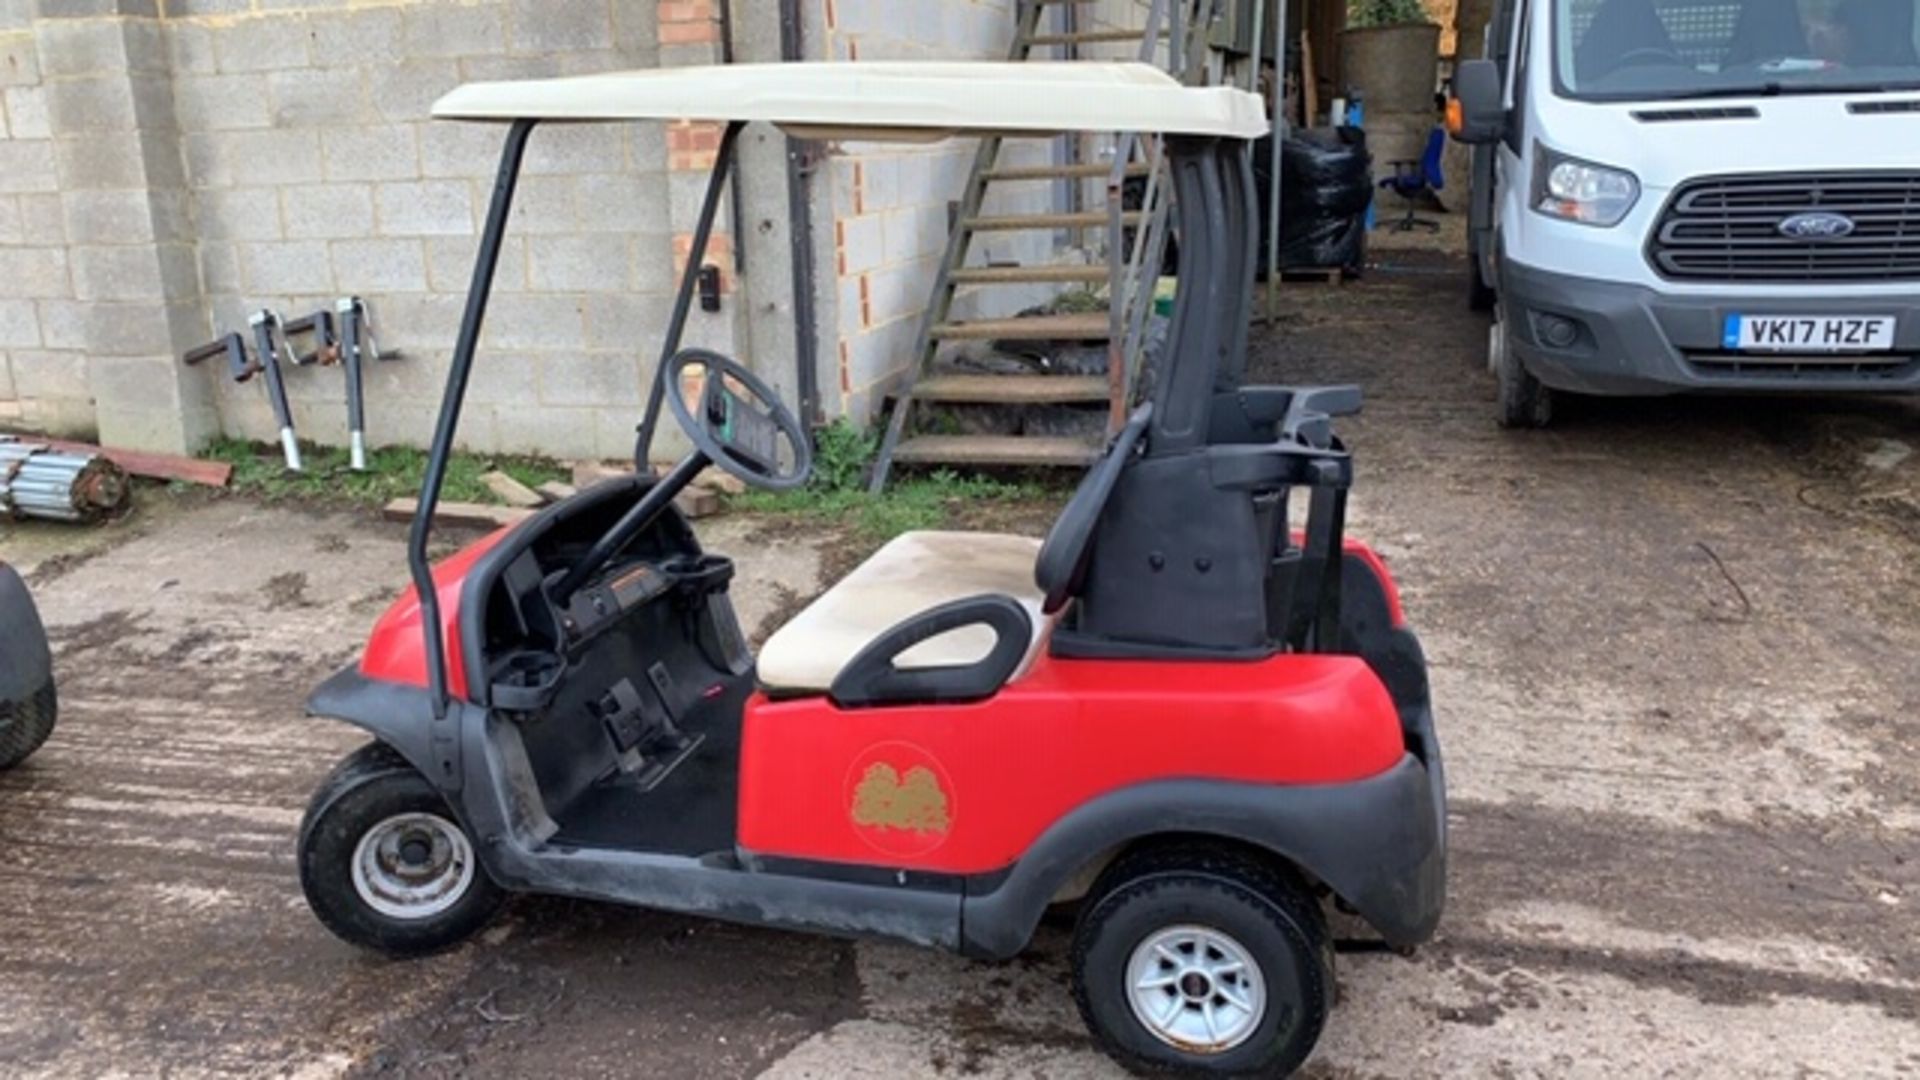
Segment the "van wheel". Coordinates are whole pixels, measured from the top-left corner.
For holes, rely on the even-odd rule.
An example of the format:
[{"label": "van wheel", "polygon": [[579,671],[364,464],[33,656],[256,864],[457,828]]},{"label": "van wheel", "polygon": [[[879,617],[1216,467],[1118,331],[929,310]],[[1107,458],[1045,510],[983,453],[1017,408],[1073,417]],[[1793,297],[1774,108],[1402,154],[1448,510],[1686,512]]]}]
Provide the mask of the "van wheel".
[{"label": "van wheel", "polygon": [[347,757],[333,771],[310,803],[299,836],[299,867],[302,886],[312,911],[329,930],[351,944],[394,956],[418,956],[449,948],[481,930],[500,907],[505,895],[478,862],[472,840],[437,790],[392,748],[375,742]]},{"label": "van wheel", "polygon": [[1534,429],[1547,427],[1552,422],[1554,392],[1525,370],[1513,345],[1506,320],[1497,318],[1489,329],[1489,366],[1498,381],[1498,418],[1501,427],[1511,429]]},{"label": "van wheel", "polygon": [[1231,852],[1186,848],[1157,852],[1110,870],[1076,928],[1072,953],[1074,995],[1085,1022],[1104,1051],[1131,1070],[1155,1074],[1200,1077],[1289,1075],[1307,1060],[1322,1033],[1333,998],[1332,951],[1320,907],[1296,880]]},{"label": "van wheel", "polygon": [[25,699],[10,703],[0,703],[0,770],[5,770],[19,764],[43,745],[53,731],[57,713],[57,698],[54,681],[50,678],[37,690]]},{"label": "van wheel", "polygon": [[1495,311],[1497,302],[1497,293],[1494,287],[1485,282],[1478,255],[1474,255],[1469,258],[1467,265],[1468,302],[1470,310],[1483,313]]}]

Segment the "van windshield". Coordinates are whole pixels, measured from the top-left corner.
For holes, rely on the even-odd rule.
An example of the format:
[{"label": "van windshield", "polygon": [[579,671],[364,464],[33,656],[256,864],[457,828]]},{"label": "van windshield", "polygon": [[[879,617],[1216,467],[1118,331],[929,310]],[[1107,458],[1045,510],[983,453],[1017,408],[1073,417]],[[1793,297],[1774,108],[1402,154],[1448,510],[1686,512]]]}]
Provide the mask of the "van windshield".
[{"label": "van windshield", "polygon": [[1554,64],[1557,87],[1563,95],[1583,100],[1641,100],[1781,94],[1866,93],[1920,88],[1920,0],[1554,0]]}]

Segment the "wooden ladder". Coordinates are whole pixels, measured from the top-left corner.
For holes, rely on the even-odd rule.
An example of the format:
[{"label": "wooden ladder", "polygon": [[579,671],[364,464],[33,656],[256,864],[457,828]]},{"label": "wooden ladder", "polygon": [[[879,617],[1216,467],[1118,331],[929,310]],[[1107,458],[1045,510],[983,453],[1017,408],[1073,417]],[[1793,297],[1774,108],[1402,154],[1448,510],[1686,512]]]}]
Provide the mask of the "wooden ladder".
[{"label": "wooden ladder", "polygon": [[[1106,435],[1117,429],[1128,408],[1167,240],[1169,199],[1157,141],[1121,132],[1113,162],[1031,166],[1000,163],[1007,136],[982,136],[969,178],[957,206],[946,252],[918,331],[916,354],[906,383],[894,399],[870,483],[874,493],[884,489],[894,465],[1081,467],[1096,459],[1105,438],[1030,434],[945,434],[913,430],[920,406],[1013,406],[1088,411],[1090,406],[1106,404]],[[1145,0],[1150,11],[1140,30],[1042,31],[1045,13],[1096,0],[1019,0],[1010,61],[1028,61],[1036,49],[1061,45],[1077,57],[1080,46],[1139,43],[1138,59],[1153,62],[1164,42],[1176,70],[1201,70],[1214,0]],[[1076,342],[1108,350],[1106,375],[962,373],[935,368],[944,345],[969,341]],[[1105,310],[962,321],[952,318],[959,290],[1054,284],[1104,290]],[[1021,231],[1065,231],[1082,236],[1104,230],[1107,258],[1103,263],[969,264],[976,239],[987,234]],[[1105,207],[995,216],[984,212],[989,190],[996,184],[1077,182],[1086,185],[1106,179]],[[1138,210],[1121,209],[1126,181],[1143,177],[1148,181],[1144,205]]]}]

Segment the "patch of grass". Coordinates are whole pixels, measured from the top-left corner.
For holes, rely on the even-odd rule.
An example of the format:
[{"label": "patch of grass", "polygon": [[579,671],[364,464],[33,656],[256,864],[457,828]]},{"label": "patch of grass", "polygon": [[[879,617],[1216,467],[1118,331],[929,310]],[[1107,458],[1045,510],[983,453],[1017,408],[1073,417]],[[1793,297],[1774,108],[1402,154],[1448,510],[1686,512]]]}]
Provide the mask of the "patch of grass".
[{"label": "patch of grass", "polygon": [[[203,456],[233,465],[232,491],[272,501],[297,501],[378,506],[397,498],[417,496],[429,456],[423,451],[402,447],[370,450],[367,473],[351,471],[346,449],[302,445],[305,473],[287,472],[279,447],[225,438],[211,446]],[[568,471],[556,462],[537,458],[457,454],[450,460],[441,495],[443,501],[496,504],[500,501],[479,478],[497,469],[530,487],[567,477]]]},{"label": "patch of grass", "polygon": [[883,541],[910,531],[950,527],[964,512],[985,503],[1013,504],[1046,498],[1048,490],[1035,484],[1013,482],[943,470],[897,479],[879,496],[866,492],[867,474],[879,448],[878,432],[863,432],[842,420],[817,433],[813,480],[805,489],[784,493],[749,492],[732,498],[731,504],[739,509],[849,526],[870,539]]}]

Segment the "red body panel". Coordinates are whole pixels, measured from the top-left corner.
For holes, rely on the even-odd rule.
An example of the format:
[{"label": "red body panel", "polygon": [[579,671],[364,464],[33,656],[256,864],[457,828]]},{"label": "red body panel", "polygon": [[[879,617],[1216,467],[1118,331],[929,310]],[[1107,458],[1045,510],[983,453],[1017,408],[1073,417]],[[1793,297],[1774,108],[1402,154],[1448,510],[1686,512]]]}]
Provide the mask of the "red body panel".
[{"label": "red body panel", "polygon": [[[410,584],[375,624],[359,669],[369,679],[422,687],[428,686],[425,642],[421,622],[422,614],[416,590]],[[455,700],[467,699],[468,689],[463,652],[459,643],[461,593],[467,574],[481,557],[494,548],[511,530],[501,528],[433,567],[446,658],[448,691]]]},{"label": "red body panel", "polygon": [[824,697],[774,703],[758,694],[747,703],[741,762],[739,840],[755,854],[963,874],[993,872],[1012,864],[1047,827],[1090,799],[1127,786],[1163,779],[1199,778],[1275,784],[1333,784],[1369,778],[1401,762],[1405,751],[1399,718],[1387,691],[1363,660],[1349,656],[1283,655],[1256,664],[1063,660],[1042,655],[1031,671],[989,701],[975,704],[840,711]]}]

